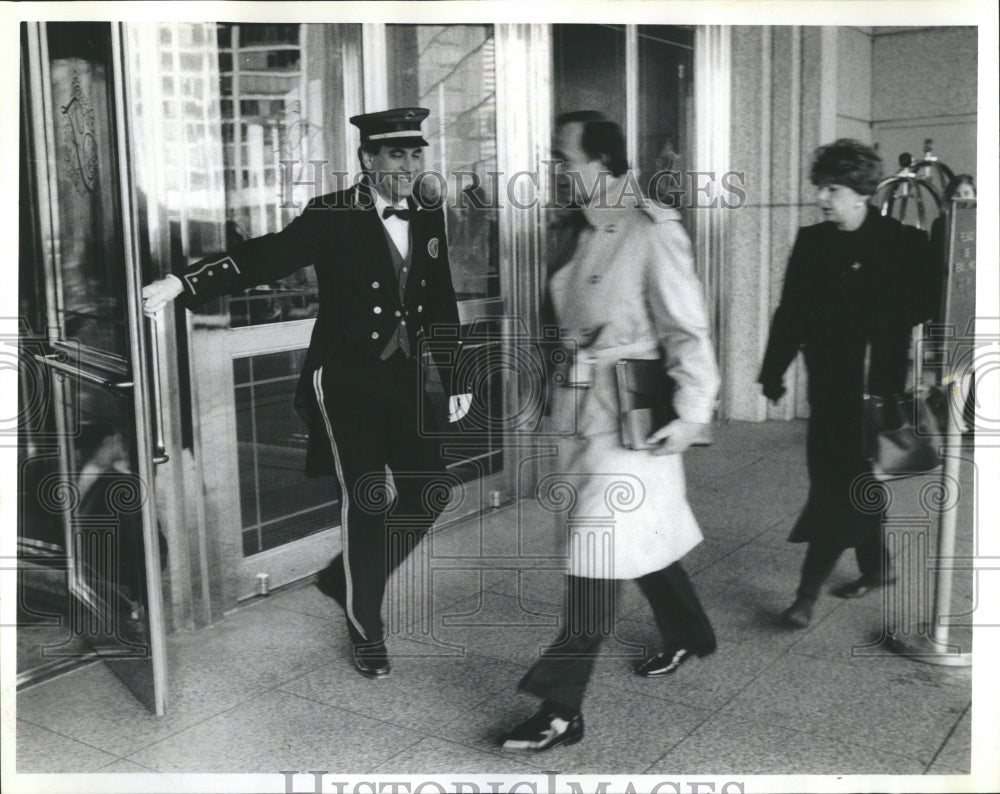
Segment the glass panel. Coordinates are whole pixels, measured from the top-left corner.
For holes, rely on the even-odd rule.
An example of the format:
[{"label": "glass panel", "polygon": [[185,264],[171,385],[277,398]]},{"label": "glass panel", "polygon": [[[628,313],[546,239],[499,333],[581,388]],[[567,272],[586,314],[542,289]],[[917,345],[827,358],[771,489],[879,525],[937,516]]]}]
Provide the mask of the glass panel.
[{"label": "glass panel", "polygon": [[612,120],[624,126],[626,117],[625,52],[625,27],[618,25],[554,25],[553,29],[554,77],[554,89],[555,115],[580,110],[599,110]]},{"label": "glass panel", "polygon": [[[306,451],[306,439],[301,421],[291,408],[304,350],[234,358],[234,372],[240,482],[243,546],[244,557],[320,532],[337,522],[339,498],[336,481],[332,478],[308,479],[303,474]],[[241,384],[239,376],[241,369],[246,376]]]},{"label": "glass panel", "polygon": [[[356,172],[356,162],[347,160],[343,50],[360,39],[360,26],[303,24],[158,23],[130,25],[135,73],[142,77],[135,89],[139,180],[157,195],[163,215],[159,222],[169,233],[170,267],[175,270],[196,259],[228,248],[241,240],[280,230],[299,214],[309,198],[346,186],[331,177],[331,172]],[[221,315],[205,321],[216,327],[254,325],[315,317],[318,306],[315,274],[310,267],[286,278],[251,289],[239,296],[214,301],[195,311],[200,315]],[[152,147],[152,155],[142,153],[143,146]],[[310,161],[323,161],[317,172]]]},{"label": "glass panel", "polygon": [[[694,31],[690,28],[674,26],[639,26],[639,59],[638,150],[636,164],[644,185],[658,172],[670,171],[682,174],[693,167],[694,151],[693,120],[693,53]],[[657,198],[667,205],[682,209],[686,203],[685,191],[691,188],[684,177],[675,180],[666,178],[652,180]]]},{"label": "glass panel", "polygon": [[[105,658],[142,660],[151,657],[143,531],[141,508],[152,495],[136,473],[135,420],[131,396],[110,391],[73,377],[53,373],[62,395],[62,405],[48,403],[49,413],[61,411],[64,419],[65,460],[54,447],[37,447],[35,456],[22,456],[19,494],[20,588],[19,612],[28,631],[18,638],[18,673],[23,676],[38,668],[97,655]],[[117,668],[146,699],[152,699],[152,667]],[[166,539],[159,534],[161,571],[167,559]],[[70,532],[70,549],[63,541],[67,524]]]},{"label": "glass panel", "polygon": [[110,354],[125,363],[127,356],[127,334],[125,326],[124,265],[118,205],[113,112],[108,101],[111,77],[109,26],[104,23],[50,23],[47,31],[54,142],[54,167],[57,181],[54,212],[57,219],[64,338]]},{"label": "glass panel", "polygon": [[[390,106],[422,106],[432,111],[423,126],[429,146],[425,161],[426,169],[441,175],[440,183],[447,191],[447,215],[450,263],[458,300],[498,297],[500,293],[498,258],[497,211],[490,198],[496,183],[490,174],[497,171],[495,68],[495,49],[492,25],[387,25],[387,40]],[[489,206],[478,208],[475,198]]]}]

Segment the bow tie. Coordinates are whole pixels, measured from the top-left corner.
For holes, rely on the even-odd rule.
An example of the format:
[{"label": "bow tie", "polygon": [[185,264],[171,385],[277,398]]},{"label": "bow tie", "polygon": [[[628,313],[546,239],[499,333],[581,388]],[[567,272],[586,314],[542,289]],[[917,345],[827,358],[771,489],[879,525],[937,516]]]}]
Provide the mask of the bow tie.
[{"label": "bow tie", "polygon": [[409,221],[411,214],[411,210],[407,208],[399,208],[388,206],[383,209],[382,216],[385,219],[395,216],[399,217],[402,221]]}]

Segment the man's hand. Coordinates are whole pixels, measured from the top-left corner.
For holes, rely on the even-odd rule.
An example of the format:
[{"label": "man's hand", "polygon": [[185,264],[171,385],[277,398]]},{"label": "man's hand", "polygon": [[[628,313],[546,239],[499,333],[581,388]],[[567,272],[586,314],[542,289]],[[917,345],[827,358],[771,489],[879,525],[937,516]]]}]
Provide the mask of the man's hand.
[{"label": "man's hand", "polygon": [[143,311],[147,316],[151,317],[161,311],[165,305],[183,292],[182,282],[175,276],[169,275],[164,278],[153,282],[143,287],[142,291]]},{"label": "man's hand", "polygon": [[464,417],[468,412],[471,406],[472,398],[472,393],[467,393],[458,395],[452,395],[449,400],[449,422],[453,423]]},{"label": "man's hand", "polygon": [[676,454],[683,452],[696,442],[702,439],[704,432],[705,424],[676,419],[656,431],[647,439],[645,443],[657,445],[651,450],[654,455]]}]

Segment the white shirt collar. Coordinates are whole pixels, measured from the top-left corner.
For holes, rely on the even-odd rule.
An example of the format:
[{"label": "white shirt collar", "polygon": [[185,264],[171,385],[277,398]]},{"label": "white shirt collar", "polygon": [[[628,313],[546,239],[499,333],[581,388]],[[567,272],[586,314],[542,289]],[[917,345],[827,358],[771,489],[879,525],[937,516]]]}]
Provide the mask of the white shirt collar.
[{"label": "white shirt collar", "polygon": [[[385,199],[381,193],[373,188],[372,191],[374,195],[375,203],[375,208],[378,214],[379,218],[383,218],[383,212],[385,208],[393,206],[399,209],[407,209],[408,205],[405,201],[400,204],[391,204]],[[396,219],[402,221],[402,219],[397,217]]]}]

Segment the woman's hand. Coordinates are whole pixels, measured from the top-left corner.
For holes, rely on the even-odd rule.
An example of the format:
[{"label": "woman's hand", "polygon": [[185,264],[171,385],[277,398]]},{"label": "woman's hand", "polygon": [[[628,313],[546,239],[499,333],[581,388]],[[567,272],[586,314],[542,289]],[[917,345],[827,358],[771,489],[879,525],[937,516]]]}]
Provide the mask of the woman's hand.
[{"label": "woman's hand", "polygon": [[787,392],[781,380],[775,381],[762,382],[762,391],[764,395],[772,404],[776,405],[784,394]]},{"label": "woman's hand", "polygon": [[656,431],[646,440],[647,444],[655,445],[651,452],[655,455],[677,454],[685,451],[693,444],[703,440],[706,427],[704,423],[689,422],[677,418]]}]

